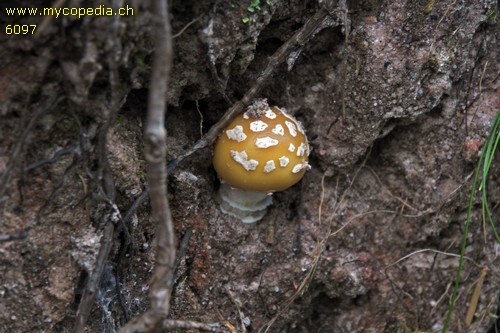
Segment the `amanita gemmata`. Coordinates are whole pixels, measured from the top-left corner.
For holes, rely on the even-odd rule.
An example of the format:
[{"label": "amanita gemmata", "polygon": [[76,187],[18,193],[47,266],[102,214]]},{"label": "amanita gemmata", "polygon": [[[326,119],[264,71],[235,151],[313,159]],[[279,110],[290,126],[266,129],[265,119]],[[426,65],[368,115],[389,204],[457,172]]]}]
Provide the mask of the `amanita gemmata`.
[{"label": "amanita gemmata", "polygon": [[220,207],[223,212],[240,219],[243,223],[252,223],[258,221],[266,214],[267,208],[272,202],[272,193],[286,189],[300,181],[308,167],[309,145],[302,125],[292,116],[287,114],[285,110],[277,107],[270,107],[265,99],[258,99],[249,106],[246,111],[237,117],[224,129],[214,145],[213,165],[221,181],[221,186],[219,190]]}]

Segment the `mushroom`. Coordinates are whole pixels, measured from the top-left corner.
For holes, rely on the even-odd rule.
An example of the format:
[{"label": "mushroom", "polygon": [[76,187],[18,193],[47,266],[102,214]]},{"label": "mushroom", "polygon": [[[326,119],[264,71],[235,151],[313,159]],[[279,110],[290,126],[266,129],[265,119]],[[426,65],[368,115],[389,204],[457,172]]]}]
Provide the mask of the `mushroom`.
[{"label": "mushroom", "polygon": [[309,149],[307,138],[301,123],[283,109],[276,107],[270,108],[266,99],[258,99],[249,106],[246,111],[234,119],[221,133],[214,145],[213,165],[221,181],[219,192],[220,207],[223,212],[238,218],[245,223],[253,223],[261,219],[267,213],[267,208],[272,202],[272,193],[286,189],[297,183],[304,175],[306,170],[310,167],[308,163]]}]

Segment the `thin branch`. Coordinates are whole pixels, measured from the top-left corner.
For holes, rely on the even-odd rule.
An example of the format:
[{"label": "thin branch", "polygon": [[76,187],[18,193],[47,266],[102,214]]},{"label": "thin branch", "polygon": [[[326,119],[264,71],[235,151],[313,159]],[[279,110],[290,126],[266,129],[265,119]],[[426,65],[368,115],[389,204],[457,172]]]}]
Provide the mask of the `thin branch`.
[{"label": "thin branch", "polygon": [[[123,220],[125,224],[129,223],[132,217],[135,213],[141,204],[145,202],[145,201],[148,197],[149,193],[149,188],[146,186],[139,196],[137,197],[129,208],[126,212],[123,218]],[[168,168],[167,170],[167,174],[169,172]]]},{"label": "thin branch", "polygon": [[31,116],[29,121],[21,135],[16,142],[17,142],[11,154],[8,164],[0,179],[0,202],[1,202],[9,183],[12,170],[13,170],[20,161],[23,149],[28,139],[28,136],[40,117],[48,110],[56,106],[63,98],[56,98],[57,92],[46,101],[46,102],[39,106]]},{"label": "thin branch", "polygon": [[188,23],[182,28],[179,32],[172,36],[172,39],[175,39],[179,37],[192,25],[197,22],[201,19],[203,15],[201,15],[199,16]]},{"label": "thin branch", "polygon": [[[394,262],[390,264],[385,267],[386,271],[389,267],[391,267],[409,258],[414,255],[425,252],[432,252],[438,254],[440,254],[453,257],[460,258],[460,255],[455,254],[428,248],[424,249],[421,249],[413,252],[400,258]],[[469,258],[470,257],[465,257],[465,259],[470,260],[468,261],[474,262],[473,259]]]},{"label": "thin branch", "polygon": [[[119,110],[124,102],[124,96],[119,93],[120,84],[119,79],[118,63],[121,49],[118,44],[118,25],[120,17],[116,16],[110,25],[109,33],[107,41],[108,53],[107,61],[109,68],[110,100],[110,104],[104,116],[104,122],[98,131],[96,148],[96,152],[98,163],[98,167],[96,173],[96,179],[99,192],[103,193],[101,200],[107,204],[109,211],[105,217],[103,222],[104,228],[100,246],[95,266],[87,282],[80,302],[78,306],[74,330],[75,333],[84,332],[86,323],[88,319],[97,294],[113,242],[113,236],[115,232],[115,226],[122,220],[120,212],[115,202],[116,190],[108,157],[108,137],[111,126],[113,125]],[[118,7],[117,1],[113,1],[112,5],[114,8]]]},{"label": "thin branch", "polygon": [[[48,198],[43,205],[38,211],[36,220],[39,221],[41,220],[41,216],[48,210],[57,196],[65,187],[72,178],[77,172],[79,168],[80,159],[75,156],[73,160],[69,166],[65,169],[62,175],[60,180],[55,185],[51,193]],[[82,192],[86,193],[86,189]]]},{"label": "thin branch", "polygon": [[226,84],[228,82],[224,82],[220,77],[217,70],[215,63],[215,58],[213,55],[214,52],[212,48],[209,48],[208,53],[208,59],[207,63],[212,76],[213,81],[216,85],[218,91],[229,106],[233,104],[233,102],[225,92]]},{"label": "thin branch", "polygon": [[79,143],[76,143],[69,146],[56,151],[52,157],[48,159],[44,159],[36,162],[29,165],[24,168],[24,172],[27,172],[46,164],[53,164],[57,162],[61,159],[61,157],[67,154],[75,153],[79,152],[81,147]]},{"label": "thin branch", "polygon": [[480,295],[481,297],[481,289],[489,269],[486,265],[483,269],[474,289],[474,291],[470,301],[469,304],[468,310],[466,315],[465,324],[468,328],[470,326],[472,322],[478,306]]},{"label": "thin branch", "polygon": [[162,322],[162,328],[167,330],[176,329],[195,329],[200,330],[217,333],[222,333],[231,332],[228,330],[222,329],[219,324],[208,324],[190,321],[172,320],[166,320]]},{"label": "thin branch", "polygon": [[242,305],[242,303],[230,289],[230,288],[226,286],[225,288],[224,288],[231,301],[235,306],[239,316],[241,328],[241,332],[243,333],[247,333],[248,332],[246,328],[244,319],[245,317],[241,309]]},{"label": "thin branch", "polygon": [[138,318],[130,322],[119,330],[123,333],[140,332],[148,332],[156,328],[169,313],[173,279],[176,247],[175,246],[173,224],[167,195],[166,144],[165,114],[166,110],[166,95],[170,73],[173,53],[172,48],[171,30],[168,9],[168,1],[151,0],[151,7],[155,32],[155,42],[156,50],[154,56],[152,74],[148,102],[148,111],[144,136],[145,146],[145,155],[148,165],[148,171],[147,175],[152,209],[152,214],[156,224],[156,264],[150,287],[150,293],[151,309]]},{"label": "thin branch", "polygon": [[203,120],[204,120],[202,112],[200,110],[199,106],[199,102],[200,101],[196,100],[196,109],[200,117],[200,126],[199,124],[200,130],[200,138],[203,137]]},{"label": "thin branch", "polygon": [[114,223],[108,223],[105,228],[101,240],[101,244],[94,269],[86,284],[81,300],[79,304],[76,317],[77,317],[75,324],[74,331],[75,333],[83,332],[95,299],[100,280],[111,248],[114,230]]},{"label": "thin branch", "polygon": [[165,123],[166,101],[166,96],[172,61],[172,49],[171,32],[167,1],[158,1],[152,0],[152,5],[156,35],[155,41],[156,49],[153,63],[152,80],[148,103],[148,112],[144,137],[145,143],[145,157],[148,163],[148,172],[147,177],[150,190],[150,197],[154,219],[157,224],[157,234],[156,265],[151,284],[151,290],[150,294],[152,311],[161,313],[166,316],[169,312],[169,307],[174,263],[175,259],[175,246],[173,224],[167,194],[167,181],[166,164],[167,148]]},{"label": "thin branch", "polygon": [[192,230],[188,230],[184,235],[180,243],[179,248],[177,252],[176,259],[174,265],[174,282],[172,283],[176,284],[176,279],[178,279],[177,272],[178,274],[179,267],[183,258],[184,258],[188,247],[188,243],[192,235]]}]

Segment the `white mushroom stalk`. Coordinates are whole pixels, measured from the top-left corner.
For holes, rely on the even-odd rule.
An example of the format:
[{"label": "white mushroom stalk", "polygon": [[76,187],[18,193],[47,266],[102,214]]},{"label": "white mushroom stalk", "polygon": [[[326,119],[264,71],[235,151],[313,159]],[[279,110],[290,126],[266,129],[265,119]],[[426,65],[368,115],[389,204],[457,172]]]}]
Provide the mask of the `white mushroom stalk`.
[{"label": "white mushroom stalk", "polygon": [[258,221],[264,217],[267,212],[267,207],[272,204],[272,194],[270,193],[252,191],[235,188],[227,183],[222,183],[218,193],[218,197],[220,204],[220,208],[222,212],[237,218],[244,223],[253,223]]}]

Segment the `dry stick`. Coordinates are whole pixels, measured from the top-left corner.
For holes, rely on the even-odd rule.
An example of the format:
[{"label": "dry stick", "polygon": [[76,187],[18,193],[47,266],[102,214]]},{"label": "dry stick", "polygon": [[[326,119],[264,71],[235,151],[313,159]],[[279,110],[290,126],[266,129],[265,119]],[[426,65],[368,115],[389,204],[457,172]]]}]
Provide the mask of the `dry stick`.
[{"label": "dry stick", "polygon": [[[111,32],[108,36],[106,45],[108,51],[112,56],[108,56],[108,62],[110,69],[110,81],[112,88],[111,95],[112,93],[112,99],[115,103],[119,101],[117,94],[119,90],[119,73],[117,64],[123,59],[123,51],[119,36],[118,35],[120,30],[120,16],[115,16],[111,24]],[[120,252],[118,256],[114,278],[115,278],[115,294],[116,292],[118,302],[122,310],[125,321],[128,321],[130,317],[130,309],[126,306],[122,295],[120,282],[120,276],[123,267],[120,263],[124,256],[124,252]],[[127,248],[131,242],[131,237],[128,229],[125,225],[124,219],[120,219],[117,227],[114,233],[122,233],[124,244],[120,248],[124,247]],[[121,0],[113,0],[112,5],[115,10],[121,6]],[[124,99],[127,96],[123,96]]]},{"label": "dry stick", "polygon": [[187,250],[189,241],[192,234],[193,233],[191,229],[189,229],[184,235],[181,240],[180,244],[178,248],[176,259],[174,265],[174,280],[173,284],[175,285],[177,282],[178,276],[177,278],[179,268],[181,264],[182,258],[184,258]]},{"label": "dry stick", "polygon": [[[57,196],[78,171],[79,169],[79,160],[76,156],[71,163],[64,171],[60,179],[55,185],[49,196],[45,202],[40,208],[37,212],[36,217],[36,221],[38,222],[42,221],[42,216],[52,204],[54,200]],[[83,190],[85,195],[87,192],[84,186]]]},{"label": "dry stick", "polygon": [[202,330],[210,332],[221,333],[230,332],[227,330],[223,329],[217,324],[208,324],[190,321],[172,320],[165,320],[162,324],[163,329],[171,330],[172,329],[193,329]]},{"label": "dry stick", "polygon": [[165,122],[166,96],[172,61],[172,44],[167,1],[152,0],[152,8],[154,12],[154,20],[156,35],[155,39],[156,51],[153,64],[152,83],[148,103],[148,112],[144,137],[145,145],[145,156],[148,163],[148,183],[150,187],[150,197],[153,216],[157,225],[157,234],[156,265],[151,284],[151,290],[150,294],[152,311],[165,315],[169,313],[170,296],[172,284],[173,267],[175,260],[175,246],[173,224],[168,201],[166,164],[167,148]]},{"label": "dry stick", "polygon": [[188,23],[182,28],[179,32],[172,36],[172,39],[175,39],[179,37],[192,25],[201,19],[203,15],[201,15],[199,16]]},{"label": "dry stick", "polygon": [[[168,174],[172,171],[186,158],[198,151],[211,145],[222,131],[236,115],[242,112],[243,108],[252,101],[279,65],[287,58],[288,54],[296,48],[305,44],[317,31],[323,21],[328,17],[329,13],[326,9],[321,8],[305,23],[303,27],[299,30],[276,51],[269,59],[267,66],[246,93],[241,100],[232,105],[218,122],[212,126],[208,132],[190,148],[186,150],[179,156],[168,164]],[[148,191],[147,187],[143,192],[133,203],[125,215],[124,220],[126,224],[137,209],[144,201],[147,197]]]},{"label": "dry stick", "polygon": [[26,172],[30,171],[44,165],[49,164],[54,164],[59,161],[62,157],[63,156],[67,154],[77,153],[80,149],[80,145],[78,142],[67,147],[61,149],[55,152],[51,158],[41,160],[31,164],[25,167],[23,171]]},{"label": "dry stick", "polygon": [[115,94],[113,94],[110,110],[110,114],[106,122],[99,131],[97,149],[99,165],[96,178],[102,181],[103,200],[106,201],[110,208],[109,216],[105,217],[106,221],[96,262],[93,270],[87,282],[80,302],[78,306],[75,323],[74,332],[77,333],[84,332],[86,323],[90,315],[100,283],[113,242],[113,237],[115,230],[115,224],[119,222],[120,213],[114,201],[116,192],[110,167],[108,158],[107,141],[107,136],[110,126],[114,119],[119,108],[118,100]]},{"label": "dry stick", "polygon": [[84,332],[86,323],[89,317],[97,292],[111,248],[113,241],[113,237],[115,230],[115,223],[119,223],[120,214],[115,203],[115,188],[111,170],[107,156],[107,137],[110,126],[118,109],[118,105],[114,102],[110,109],[113,115],[110,115],[106,122],[99,131],[97,148],[98,162],[97,179],[102,180],[100,191],[102,195],[102,199],[107,203],[111,210],[108,216],[104,217],[105,221],[105,225],[97,258],[94,268],[87,282],[80,302],[77,311],[74,332],[77,333]]},{"label": "dry stick", "polygon": [[241,302],[234,294],[230,289],[230,288],[226,286],[225,288],[224,288],[231,301],[235,306],[239,316],[241,327],[241,333],[246,333],[248,332],[245,325],[244,320],[245,316],[241,310],[242,304]]},{"label": "dry stick", "polygon": [[488,272],[488,268],[489,267],[485,266],[482,271],[480,276],[478,280],[469,304],[470,304],[466,315],[465,323],[466,327],[470,326],[473,320],[478,304],[481,293],[481,289],[484,281]]},{"label": "dry stick", "polygon": [[154,56],[150,90],[148,101],[148,111],[144,136],[145,146],[145,155],[148,165],[148,171],[147,175],[153,216],[156,224],[156,264],[150,287],[150,293],[151,309],[138,318],[130,322],[120,329],[120,333],[144,332],[153,331],[168,314],[169,310],[175,261],[175,248],[173,224],[167,196],[166,143],[165,115],[166,107],[166,96],[172,60],[172,50],[171,31],[168,10],[168,1],[151,0],[151,7],[155,32],[155,42],[156,50]]},{"label": "dry stick", "polygon": [[94,270],[88,280],[77,310],[77,318],[75,322],[75,326],[73,331],[77,333],[84,332],[86,323],[90,314],[91,308],[92,308],[102,274],[111,248],[114,230],[114,224],[108,222],[104,229],[101,239],[101,243]]},{"label": "dry stick", "polygon": [[[429,248],[424,248],[426,249],[422,249],[414,251],[400,258],[394,262],[390,264],[385,267],[385,271],[389,268],[413,256],[414,255],[425,252],[432,252],[436,254],[439,254],[447,256],[459,258],[461,256],[456,254],[437,250]],[[463,257],[466,259],[472,262],[474,260],[469,257]]]},{"label": "dry stick", "polygon": [[225,92],[225,84],[218,74],[218,72],[214,62],[214,58],[212,55],[214,50],[210,49],[209,48],[208,55],[208,59],[207,63],[211,73],[213,79],[218,91],[229,106],[233,104],[233,102]]},{"label": "dry stick", "polygon": [[[101,240],[101,244],[94,269],[87,282],[80,302],[78,306],[74,330],[75,333],[84,332],[86,323],[90,315],[105,267],[113,242],[113,236],[115,232],[115,225],[121,220],[121,215],[115,202],[116,190],[108,157],[108,151],[107,147],[109,130],[114,121],[119,110],[124,101],[124,97],[119,94],[119,77],[117,61],[120,54],[116,41],[118,40],[117,31],[118,21],[120,17],[116,16],[112,23],[108,40],[108,50],[114,50],[108,53],[109,78],[111,94],[111,100],[102,128],[98,130],[98,138],[96,148],[96,153],[98,161],[98,168],[96,172],[96,179],[100,181],[99,189],[102,193],[102,200],[108,204],[110,211],[105,218],[105,224]],[[115,1],[112,6],[117,7]]]}]

